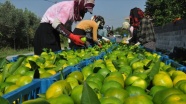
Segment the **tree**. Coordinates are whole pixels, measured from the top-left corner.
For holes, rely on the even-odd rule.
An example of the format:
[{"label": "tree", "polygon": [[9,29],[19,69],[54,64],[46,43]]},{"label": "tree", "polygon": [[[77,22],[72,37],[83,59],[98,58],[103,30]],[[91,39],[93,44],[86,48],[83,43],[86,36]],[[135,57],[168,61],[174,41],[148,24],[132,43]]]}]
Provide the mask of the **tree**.
[{"label": "tree", "polygon": [[168,23],[172,22],[177,18],[186,18],[186,0],[147,0],[146,4],[145,13],[150,15],[153,19],[154,26],[162,26]]},{"label": "tree", "polygon": [[114,32],[114,33],[118,33],[119,35],[123,36],[123,34],[125,34],[129,35],[129,31],[121,29],[123,28],[121,27],[119,27],[115,29]]},{"label": "tree", "polygon": [[[0,48],[7,46],[7,47],[11,47],[15,49],[19,49],[28,47],[33,44],[32,43],[34,35],[34,31],[35,31],[39,24],[40,19],[33,13],[29,11],[26,8],[25,10],[21,9],[16,9],[14,5],[13,5],[8,1],[7,1],[3,4],[0,3],[0,35]],[[26,40],[28,41],[25,41]]]}]

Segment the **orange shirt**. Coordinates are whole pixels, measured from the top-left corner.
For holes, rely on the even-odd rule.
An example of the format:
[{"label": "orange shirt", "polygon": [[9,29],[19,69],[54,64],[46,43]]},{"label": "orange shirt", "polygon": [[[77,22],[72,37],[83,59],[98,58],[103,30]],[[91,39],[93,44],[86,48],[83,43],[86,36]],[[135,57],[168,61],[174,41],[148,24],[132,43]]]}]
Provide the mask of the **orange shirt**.
[{"label": "orange shirt", "polygon": [[93,41],[98,41],[97,36],[98,32],[97,34],[98,30],[98,25],[95,21],[89,20],[83,20],[79,22],[76,26],[76,28],[83,29],[81,30],[86,30],[91,29],[93,33]]}]

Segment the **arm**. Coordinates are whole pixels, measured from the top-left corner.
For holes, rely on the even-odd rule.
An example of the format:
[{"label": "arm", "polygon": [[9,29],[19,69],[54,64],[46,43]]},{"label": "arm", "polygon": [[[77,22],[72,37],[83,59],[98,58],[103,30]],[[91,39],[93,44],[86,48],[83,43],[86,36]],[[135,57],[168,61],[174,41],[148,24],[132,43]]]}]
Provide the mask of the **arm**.
[{"label": "arm", "polygon": [[77,35],[75,35],[69,31],[65,28],[64,24],[63,24],[57,19],[55,19],[52,24],[52,27],[55,29],[61,34],[67,37],[72,40],[75,44],[79,45],[83,45],[84,44],[81,40],[81,36]]},{"label": "arm", "polygon": [[93,41],[96,42],[98,41],[98,26],[96,22],[92,21],[91,25],[92,24],[93,31],[92,29],[93,35]]}]

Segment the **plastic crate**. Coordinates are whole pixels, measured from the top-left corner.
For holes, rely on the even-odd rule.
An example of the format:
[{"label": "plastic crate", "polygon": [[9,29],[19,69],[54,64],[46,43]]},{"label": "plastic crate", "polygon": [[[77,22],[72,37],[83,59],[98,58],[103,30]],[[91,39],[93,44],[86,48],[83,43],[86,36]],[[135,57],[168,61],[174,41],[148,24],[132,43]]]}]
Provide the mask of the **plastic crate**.
[{"label": "plastic crate", "polygon": [[172,61],[171,64],[171,66],[175,67],[177,69],[182,67],[184,66],[178,63],[179,62]]},{"label": "plastic crate", "polygon": [[69,67],[71,66],[68,67],[63,70],[62,70],[61,74],[62,72],[63,78],[66,78],[67,76],[68,75],[72,72],[78,70],[79,71],[81,70],[77,67]]},{"label": "plastic crate", "polygon": [[63,77],[61,77],[61,73],[59,71],[58,73],[54,75],[49,78],[45,78],[39,79],[37,80],[40,80],[40,87],[41,85],[40,89],[40,93],[45,93],[51,84],[52,84],[58,80],[59,80]]},{"label": "plastic crate", "polygon": [[177,68],[177,70],[180,70],[186,73],[186,67],[184,66],[180,66],[182,67]]},{"label": "plastic crate", "polygon": [[76,65],[75,66],[75,67],[80,68],[82,68],[90,64],[91,62],[92,64],[92,61],[88,59],[87,59],[85,60],[84,60],[80,62]]},{"label": "plastic crate", "polygon": [[40,91],[40,85],[41,85],[39,80],[33,80],[32,82],[26,85],[19,88],[18,89],[11,92],[3,95],[2,97],[8,100],[10,104],[13,104],[11,103],[15,102],[19,104],[21,104],[24,98],[24,100],[34,99],[38,97],[38,95],[37,95]]},{"label": "plastic crate", "polygon": [[179,63],[174,61],[175,60],[169,59],[168,59],[164,61],[166,65],[171,65],[171,66],[176,68],[178,70],[182,70],[180,71],[186,72],[186,67],[183,65]]},{"label": "plastic crate", "polygon": [[165,60],[162,61],[167,65],[171,65],[173,63],[171,62],[175,62],[173,60],[169,59]]},{"label": "plastic crate", "polygon": [[48,78],[37,79],[40,80],[41,85],[39,86],[41,86],[40,89],[40,93],[45,93],[49,87],[50,85],[59,80],[66,78],[67,75],[75,70],[76,70],[78,69],[73,66],[69,66],[65,68],[60,72],[59,72],[56,74]]}]

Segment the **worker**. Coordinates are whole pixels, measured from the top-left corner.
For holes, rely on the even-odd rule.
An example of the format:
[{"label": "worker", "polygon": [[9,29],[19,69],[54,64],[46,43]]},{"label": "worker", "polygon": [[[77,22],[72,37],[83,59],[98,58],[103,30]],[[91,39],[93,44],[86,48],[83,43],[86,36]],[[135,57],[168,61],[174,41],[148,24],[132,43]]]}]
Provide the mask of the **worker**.
[{"label": "worker", "polygon": [[42,53],[44,48],[49,49],[55,52],[56,51],[61,51],[60,38],[59,34],[61,34],[66,37],[70,39],[74,43],[78,45],[82,45],[86,44],[82,41],[81,40],[82,37],[71,32],[70,28],[75,21],[81,21],[84,17],[85,13],[89,12],[92,13],[93,9],[95,4],[94,3],[95,0],[73,0],[69,1],[62,1],[55,4],[48,8],[44,14],[41,20],[40,24],[35,33],[34,40],[34,54],[39,55]]}]

